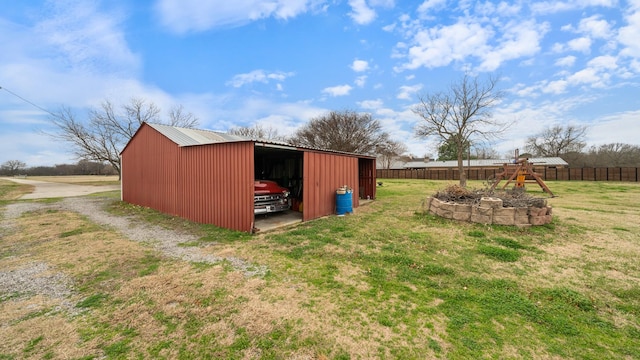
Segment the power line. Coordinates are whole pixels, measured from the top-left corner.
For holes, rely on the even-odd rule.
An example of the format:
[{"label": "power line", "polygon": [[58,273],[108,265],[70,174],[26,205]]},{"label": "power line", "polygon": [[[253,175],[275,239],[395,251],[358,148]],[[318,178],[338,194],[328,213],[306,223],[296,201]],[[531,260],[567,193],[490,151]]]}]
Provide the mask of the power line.
[{"label": "power line", "polygon": [[40,110],[45,112],[57,118],[60,115],[57,115],[42,107],[34,103],[15,93],[4,87],[0,86],[0,90],[4,90],[10,94],[33,106],[39,109]]}]

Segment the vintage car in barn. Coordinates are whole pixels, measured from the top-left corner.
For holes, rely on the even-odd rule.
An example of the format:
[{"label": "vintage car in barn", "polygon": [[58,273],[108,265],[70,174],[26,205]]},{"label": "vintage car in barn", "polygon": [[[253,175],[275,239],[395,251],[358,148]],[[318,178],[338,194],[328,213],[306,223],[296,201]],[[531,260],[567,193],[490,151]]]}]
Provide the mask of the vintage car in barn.
[{"label": "vintage car in barn", "polygon": [[254,214],[265,214],[289,210],[291,205],[290,193],[288,189],[280,186],[275,181],[267,180],[254,180]]}]

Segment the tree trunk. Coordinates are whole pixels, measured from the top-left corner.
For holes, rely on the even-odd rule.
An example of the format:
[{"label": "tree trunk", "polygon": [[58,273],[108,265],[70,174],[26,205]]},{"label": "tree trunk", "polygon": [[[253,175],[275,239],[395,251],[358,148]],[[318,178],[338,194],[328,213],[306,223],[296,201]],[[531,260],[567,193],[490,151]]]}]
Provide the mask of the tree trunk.
[{"label": "tree trunk", "polygon": [[459,150],[458,153],[458,163],[459,179],[459,183],[461,187],[466,187],[467,183],[466,173],[464,169],[463,158],[463,151]]}]

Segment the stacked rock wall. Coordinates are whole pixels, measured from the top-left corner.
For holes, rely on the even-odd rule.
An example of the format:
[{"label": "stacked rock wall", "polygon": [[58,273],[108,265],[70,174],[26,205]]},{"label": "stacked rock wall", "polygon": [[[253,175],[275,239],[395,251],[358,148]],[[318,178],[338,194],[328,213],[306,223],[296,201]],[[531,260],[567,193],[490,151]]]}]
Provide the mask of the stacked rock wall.
[{"label": "stacked rock wall", "polygon": [[500,198],[485,197],[481,198],[480,203],[476,205],[464,204],[442,201],[436,198],[429,197],[425,204],[426,210],[438,216],[455,220],[487,224],[508,225],[524,227],[524,226],[539,225],[550,223],[552,219],[552,209],[550,206],[538,207],[524,207],[520,208],[512,207],[503,207],[503,202]]}]

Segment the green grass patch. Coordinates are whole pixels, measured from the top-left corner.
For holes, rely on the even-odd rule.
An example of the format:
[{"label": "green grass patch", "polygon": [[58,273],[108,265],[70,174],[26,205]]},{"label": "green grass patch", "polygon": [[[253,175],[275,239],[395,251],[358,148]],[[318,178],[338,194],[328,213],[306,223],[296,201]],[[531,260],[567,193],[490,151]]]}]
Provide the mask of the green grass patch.
[{"label": "green grass patch", "polygon": [[165,326],[165,334],[170,334],[174,332],[175,332],[178,327],[178,324],[175,318],[171,317],[160,311],[157,312],[153,314],[153,318]]},{"label": "green grass patch", "polygon": [[472,230],[468,232],[467,235],[476,238],[482,238],[486,237],[486,234],[482,231],[476,230]]},{"label": "green grass patch", "polygon": [[82,308],[97,308],[103,305],[104,302],[109,298],[108,294],[97,293],[89,296],[76,304],[77,307]]},{"label": "green grass patch", "polygon": [[625,232],[629,232],[632,230],[626,229],[628,228],[617,226],[612,227],[613,230],[623,231]]},{"label": "green grass patch", "polygon": [[514,262],[518,260],[521,256],[520,252],[516,250],[503,248],[489,245],[478,245],[478,252],[491,258],[498,261],[507,262]]},{"label": "green grass patch", "polygon": [[109,358],[120,359],[124,359],[128,357],[127,355],[131,349],[130,345],[131,339],[123,339],[104,346],[102,348],[105,354]]},{"label": "green grass patch", "polygon": [[23,351],[26,354],[33,352],[37,345],[44,340],[44,336],[42,335],[39,336],[28,341]]},{"label": "green grass patch", "polygon": [[0,294],[0,303],[14,299],[20,298],[19,297],[23,294],[13,291],[15,292],[3,293],[5,294]]},{"label": "green grass patch", "polygon": [[94,232],[100,230],[99,227],[95,226],[96,225],[83,224],[83,225],[75,229],[68,231],[62,232],[59,236],[60,238],[64,238],[68,237],[75,236],[86,233]]},{"label": "green grass patch", "polygon": [[519,249],[526,249],[527,247],[519,243],[519,242],[509,238],[499,237],[495,237],[497,238],[493,238],[493,241],[505,247],[518,250]]},{"label": "green grass patch", "polygon": [[140,277],[149,275],[155,273],[161,265],[163,258],[159,256],[152,252],[147,252],[143,258],[139,260],[140,261],[136,264],[137,272]]}]

